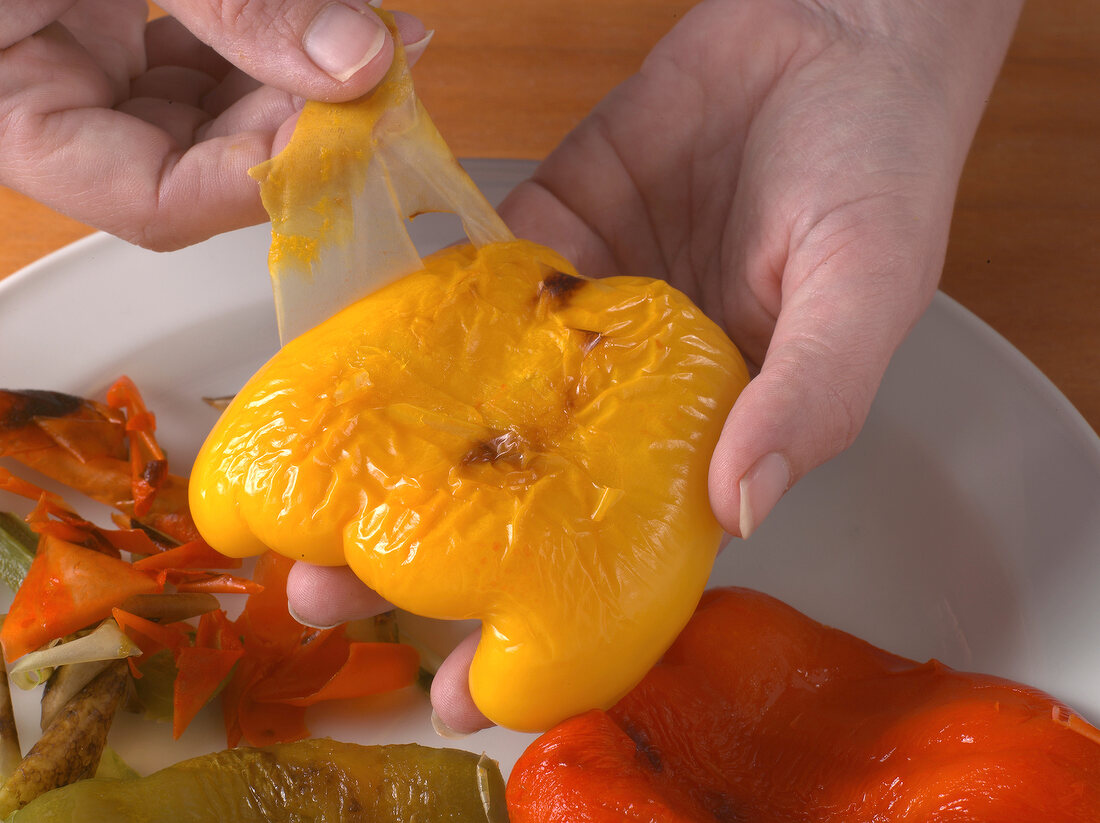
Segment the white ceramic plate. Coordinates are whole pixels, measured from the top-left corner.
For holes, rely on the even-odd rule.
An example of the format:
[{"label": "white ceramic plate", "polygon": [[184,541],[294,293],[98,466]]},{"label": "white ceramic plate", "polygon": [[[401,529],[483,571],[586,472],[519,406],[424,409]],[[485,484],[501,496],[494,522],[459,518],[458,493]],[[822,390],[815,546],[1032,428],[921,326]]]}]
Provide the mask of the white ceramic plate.
[{"label": "white ceramic plate", "polygon": [[[1100,485],[1100,440],[1058,391],[1010,345],[952,300],[941,295],[896,355],[863,432],[854,447],[798,484],[750,541],[732,544],[719,558],[711,583],[752,586],[774,595],[815,617],[903,655],[1007,676],[1045,689],[1096,721],[1100,720]],[[53,389],[97,397],[121,373],[134,378],[158,416],[159,434],[177,471],[184,474],[217,414],[199,398],[233,393],[278,346],[273,304],[266,268],[267,228],[258,226],[170,254],[153,254],[100,234],[74,244],[0,283],[0,387]],[[364,742],[416,742],[446,746],[431,730],[427,700],[412,690],[359,703],[316,707],[310,717],[313,733]],[[210,710],[175,744],[168,728],[123,716],[112,733],[112,745],[143,772],[224,745],[218,713]],[[487,160],[465,164],[491,200],[497,201],[532,168],[526,162]],[[507,770],[532,737],[494,729],[451,744],[490,752]],[[429,215],[416,221],[415,233],[423,251],[455,239],[457,223]],[[37,735],[37,694],[20,695],[17,709],[25,742]],[[20,502],[0,494],[0,508],[20,508]]]}]

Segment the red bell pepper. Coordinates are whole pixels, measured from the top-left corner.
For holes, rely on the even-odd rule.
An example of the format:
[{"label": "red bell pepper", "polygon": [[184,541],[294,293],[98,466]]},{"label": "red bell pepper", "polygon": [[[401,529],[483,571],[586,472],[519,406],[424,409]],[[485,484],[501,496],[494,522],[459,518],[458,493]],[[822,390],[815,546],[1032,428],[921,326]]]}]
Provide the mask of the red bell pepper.
[{"label": "red bell pepper", "polygon": [[713,823],[720,821],[831,823],[1024,823],[1093,823],[1100,820],[1100,731],[1044,693],[993,676],[956,672],[935,661],[922,664],[888,653],[850,635],[824,626],[768,596],[738,588],[708,592],[682,635],[644,681],[608,712],[594,711],[568,720],[538,739],[517,762],[508,783],[508,806],[513,823],[656,821],[664,823]]}]

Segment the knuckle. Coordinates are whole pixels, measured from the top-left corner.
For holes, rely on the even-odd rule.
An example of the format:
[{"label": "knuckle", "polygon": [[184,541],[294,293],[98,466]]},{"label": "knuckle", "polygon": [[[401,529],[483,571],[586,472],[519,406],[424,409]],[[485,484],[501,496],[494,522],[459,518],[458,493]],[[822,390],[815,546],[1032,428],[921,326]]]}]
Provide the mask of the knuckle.
[{"label": "knuckle", "polygon": [[54,23],[74,4],[75,0],[39,0],[39,2],[29,3],[8,0],[8,2],[0,2],[0,52],[34,35],[49,25]]},{"label": "knuckle", "polygon": [[171,220],[168,210],[164,209],[155,192],[151,192],[142,201],[134,204],[129,214],[122,215],[120,237],[130,243],[151,251],[160,252],[176,251],[186,245],[178,235],[178,230],[174,227],[178,220]]},{"label": "knuckle", "polygon": [[862,386],[851,384],[834,384],[827,385],[824,404],[826,410],[823,416],[829,445],[834,453],[839,453],[853,444],[863,427],[869,408],[866,390]]},{"label": "knuckle", "polygon": [[215,0],[218,18],[225,29],[232,32],[237,41],[270,41],[273,36],[283,38],[291,34],[288,18],[282,3],[260,0]]},{"label": "knuckle", "polygon": [[805,335],[788,340],[781,349],[769,355],[769,367],[787,395],[781,402],[792,409],[798,409],[806,434],[815,447],[830,456],[840,453],[852,445],[861,430],[866,419],[877,384],[871,364],[855,360],[852,349],[847,347],[841,351],[818,336]]}]

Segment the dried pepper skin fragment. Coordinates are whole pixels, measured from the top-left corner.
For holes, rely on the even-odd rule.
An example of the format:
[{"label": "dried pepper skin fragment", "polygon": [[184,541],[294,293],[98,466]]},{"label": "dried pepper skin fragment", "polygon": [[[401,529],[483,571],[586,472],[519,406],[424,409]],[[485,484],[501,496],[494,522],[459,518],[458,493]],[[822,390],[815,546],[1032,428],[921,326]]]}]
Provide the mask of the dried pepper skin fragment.
[{"label": "dried pepper skin fragment", "polygon": [[113,605],[131,595],[155,592],[161,588],[153,578],[124,561],[47,535],[41,539],[38,553],[12,602],[10,613],[0,629],[0,639],[5,659],[11,662],[51,641],[82,629],[109,616]]},{"label": "dried pepper skin fragment", "polygon": [[472,696],[489,719],[512,728],[538,731],[585,709],[610,706],[642,677],[690,617],[709,572],[722,532],[710,510],[706,485],[709,459],[733,402],[747,380],[747,369],[729,338],[683,295],[662,281],[631,277],[583,279],[556,253],[526,241],[449,249],[426,260],[425,269],[381,289],[285,346],[239,393],[211,434],[193,469],[191,505],[201,533],[220,551],[238,557],[271,548],[289,557],[324,564],[349,564],[362,580],[400,608],[432,618],[484,620],[481,642],[471,673]]},{"label": "dried pepper skin fragment", "polygon": [[455,823],[499,823],[507,820],[503,805],[503,780],[495,763],[477,754],[453,749],[435,749],[416,745],[364,746],[321,739],[254,749],[234,749],[193,758],[144,777],[130,780],[88,779],[50,792],[27,805],[12,818],[16,823],[73,820],[89,823],[176,823],[182,819],[196,823],[241,823],[275,820],[389,823],[448,821]]},{"label": "dried pepper skin fragment", "polygon": [[1083,823],[1100,820],[1100,731],[1044,693],[997,677],[954,671],[935,661],[922,664],[885,652],[851,635],[823,626],[771,597],[744,589],[708,590],[684,632],[638,687],[608,712],[593,711],[570,719],[539,738],[517,762],[508,784],[509,810],[514,823],[608,822],[625,820],[697,823],[740,821],[826,823],[1012,823]]},{"label": "dried pepper skin fragment", "polygon": [[100,502],[113,507],[183,543],[198,537],[186,507],[187,479],[167,473],[167,464],[154,436],[155,418],[147,411],[133,382],[122,376],[109,390],[107,398],[117,404],[107,405],[88,399],[52,391],[0,389],[0,456],[10,458]]}]

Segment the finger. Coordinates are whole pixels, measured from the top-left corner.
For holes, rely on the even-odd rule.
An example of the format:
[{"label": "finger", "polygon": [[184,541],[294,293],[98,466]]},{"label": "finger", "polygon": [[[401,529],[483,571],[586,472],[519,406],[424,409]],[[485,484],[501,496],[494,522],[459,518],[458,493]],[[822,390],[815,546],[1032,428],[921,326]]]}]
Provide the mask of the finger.
[{"label": "finger", "polygon": [[434,30],[426,30],[422,21],[410,14],[393,10],[392,14],[397,31],[405,50],[406,60],[409,66],[414,65],[424,52],[434,35]]},{"label": "finger", "polygon": [[257,0],[247,3],[219,0],[195,4],[184,0],[166,0],[161,4],[196,36],[248,74],[263,82],[310,99],[334,101],[352,99],[365,93],[380,81],[391,63],[394,48],[389,32],[379,17],[362,2],[322,0]]},{"label": "finger", "polygon": [[518,236],[553,248],[568,260],[584,275],[591,276],[617,273],[617,264],[606,243],[598,236],[590,225],[556,196],[552,188],[544,184],[536,173],[535,177],[519,184],[500,204],[499,213],[511,230]]},{"label": "finger", "polygon": [[126,113],[142,120],[165,132],[181,151],[194,143],[197,130],[211,119],[209,115],[199,108],[168,99],[148,98],[136,98],[122,102],[115,111]]},{"label": "finger", "polygon": [[[278,125],[272,142],[271,151],[272,157],[282,151],[290,141],[304,102],[302,98],[296,96],[288,98],[294,110]],[[409,37],[420,37],[414,42],[405,42],[406,60],[410,66],[414,64],[424,52],[434,33],[430,31],[425,31],[417,19],[411,18],[415,24],[406,30]],[[395,19],[400,20],[411,16],[394,13]]]},{"label": "finger", "polygon": [[232,64],[207,45],[198,39],[179,21],[173,17],[165,16],[148,22],[145,32],[145,45],[148,69],[164,66],[177,66],[194,69],[218,80],[226,76],[233,68]]},{"label": "finger", "polygon": [[940,263],[936,239],[914,238],[904,253],[889,249],[875,238],[900,238],[912,233],[910,227],[881,221],[857,231],[857,240],[810,262],[796,251],[787,268],[807,275],[785,274],[785,280],[799,283],[785,297],[761,370],[741,394],[725,424],[710,466],[711,505],[725,530],[748,538],[792,484],[812,469],[849,447],[862,427],[891,355],[928,304],[936,284]]},{"label": "finger", "polygon": [[273,138],[286,138],[293,115],[276,130],[217,135],[185,149],[179,143],[182,133],[171,134],[127,112],[111,110],[117,101],[113,78],[108,78],[80,43],[61,25],[51,24],[35,35],[24,39],[3,53],[4,69],[0,74],[0,181],[74,218],[142,246],[165,251],[180,248],[219,233],[263,222],[267,217],[248,169],[270,158]]},{"label": "finger", "polygon": [[432,681],[431,698],[433,709],[433,726],[440,735],[446,737],[459,737],[494,725],[480,711],[474,703],[469,687],[469,671],[480,637],[480,631],[465,637],[443,662]]},{"label": "finger", "polygon": [[181,247],[223,231],[260,222],[266,218],[254,182],[246,175],[249,168],[269,158],[271,134],[253,133],[207,141],[183,151],[170,134],[138,118],[110,108],[115,103],[113,85],[83,48],[62,25],[53,24],[5,51],[0,85],[0,181],[77,219],[141,245],[161,250]]},{"label": "finger", "polygon": [[285,120],[276,131],[272,143],[271,154],[274,156],[281,152],[288,144],[299,119],[301,111],[299,110]]},{"label": "finger", "polygon": [[163,66],[153,68],[133,79],[130,85],[130,98],[153,98],[185,104],[198,108],[202,107],[205,97],[217,87],[217,81],[209,75],[194,69],[176,66]]},{"label": "finger", "polygon": [[[196,140],[204,140],[255,131],[276,133],[284,122],[298,113],[303,101],[283,91],[267,86],[262,86],[239,100],[213,119],[200,127],[195,135]],[[273,143],[272,152],[277,153],[278,147]]]},{"label": "finger", "polygon": [[[258,81],[243,72],[234,68],[224,76],[222,80],[203,98],[202,107],[213,116],[220,115],[249,95],[260,89],[273,87],[265,87]],[[277,90],[280,96],[288,99],[293,96],[281,90]]]},{"label": "finger", "polygon": [[363,584],[347,566],[327,567],[298,562],[291,567],[287,582],[288,607],[297,620],[303,624],[319,628],[326,628],[350,621],[374,616],[394,608],[390,603]]},{"label": "finger", "polygon": [[116,100],[121,101],[129,95],[130,81],[146,70],[144,39],[148,10],[146,0],[81,0],[60,17],[58,22],[64,25],[112,83]]},{"label": "finger", "polygon": [[56,20],[75,4],[76,0],[38,0],[34,2],[25,2],[25,0],[0,0],[0,51],[1,51],[34,34]]}]

